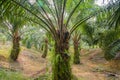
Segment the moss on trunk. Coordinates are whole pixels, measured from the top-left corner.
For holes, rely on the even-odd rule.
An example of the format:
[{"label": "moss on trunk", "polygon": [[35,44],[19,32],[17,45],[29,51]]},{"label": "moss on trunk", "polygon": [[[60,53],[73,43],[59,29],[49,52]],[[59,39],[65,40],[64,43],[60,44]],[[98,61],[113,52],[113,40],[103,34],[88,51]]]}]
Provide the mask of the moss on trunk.
[{"label": "moss on trunk", "polygon": [[52,68],[52,80],[71,80],[71,70],[70,61],[70,57],[68,52],[69,46],[69,33],[67,32],[65,32],[61,35],[58,33],[58,37],[59,36],[61,37],[57,38],[59,39],[55,41],[55,54],[53,58],[54,60]]},{"label": "moss on trunk", "polygon": [[54,56],[54,60],[52,68],[52,72],[53,72],[52,76],[52,80],[71,80],[71,69],[69,61],[70,63],[70,57],[66,58],[60,55],[61,54],[57,54]]},{"label": "moss on trunk", "polygon": [[80,48],[79,50],[80,46],[80,34],[79,33],[75,33],[75,35],[73,37],[74,50],[74,54],[73,63],[76,64],[80,64]]}]

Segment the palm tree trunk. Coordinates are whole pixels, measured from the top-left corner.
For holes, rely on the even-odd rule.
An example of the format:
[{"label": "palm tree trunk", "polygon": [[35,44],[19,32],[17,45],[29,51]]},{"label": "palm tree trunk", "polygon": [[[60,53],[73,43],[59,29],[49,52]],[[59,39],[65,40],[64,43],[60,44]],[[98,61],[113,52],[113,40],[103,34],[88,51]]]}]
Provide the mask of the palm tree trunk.
[{"label": "palm tree trunk", "polygon": [[20,50],[20,42],[19,44],[20,40],[20,37],[18,35],[18,31],[16,31],[13,35],[13,45],[10,56],[11,60],[16,61],[16,60],[18,57]]},{"label": "palm tree trunk", "polygon": [[75,41],[74,42],[74,62],[73,60],[74,64],[80,64],[80,60],[79,55],[80,57],[79,50],[79,42]]},{"label": "palm tree trunk", "polygon": [[69,42],[68,44],[69,40],[68,35],[64,34],[63,36],[65,37],[61,40],[59,40],[55,41],[55,54],[53,58],[54,58],[54,60],[52,68],[53,73],[52,76],[52,80],[71,80],[71,72],[70,61],[70,57],[68,53],[69,46]]},{"label": "palm tree trunk", "polygon": [[48,51],[48,39],[45,39],[45,44],[44,51],[42,57],[42,58],[46,58]]}]

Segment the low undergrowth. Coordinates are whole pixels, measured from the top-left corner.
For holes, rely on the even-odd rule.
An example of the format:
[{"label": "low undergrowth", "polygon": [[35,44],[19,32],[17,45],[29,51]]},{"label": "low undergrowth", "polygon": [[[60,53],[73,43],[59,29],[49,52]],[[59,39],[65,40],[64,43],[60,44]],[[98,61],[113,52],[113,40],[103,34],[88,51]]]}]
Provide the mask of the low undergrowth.
[{"label": "low undergrowth", "polygon": [[22,74],[18,72],[14,72],[9,70],[4,69],[0,69],[0,80],[30,80],[26,78],[24,78]]}]

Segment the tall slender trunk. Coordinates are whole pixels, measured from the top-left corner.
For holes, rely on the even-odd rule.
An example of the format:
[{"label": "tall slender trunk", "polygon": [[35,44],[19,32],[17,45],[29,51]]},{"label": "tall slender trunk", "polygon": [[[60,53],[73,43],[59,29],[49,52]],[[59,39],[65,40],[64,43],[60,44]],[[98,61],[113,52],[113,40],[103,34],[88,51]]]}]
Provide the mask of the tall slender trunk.
[{"label": "tall slender trunk", "polygon": [[13,45],[10,56],[11,60],[16,61],[16,60],[18,57],[20,50],[20,42],[19,44],[20,40],[20,36],[18,35],[18,31],[16,31],[15,33],[14,31],[13,38]]},{"label": "tall slender trunk", "polygon": [[80,64],[80,60],[79,55],[80,57],[79,48],[79,43],[76,39],[76,42],[74,39],[74,62],[73,60],[74,64]]},{"label": "tall slender trunk", "polygon": [[44,51],[42,57],[45,58],[46,58],[48,51],[48,39],[46,38],[44,42],[45,43],[44,47]]},{"label": "tall slender trunk", "polygon": [[62,39],[55,41],[55,54],[53,58],[54,58],[54,60],[52,68],[53,73],[52,76],[52,80],[71,80],[71,72],[70,61],[70,57],[68,52],[69,46],[69,37],[67,36],[70,36],[65,33],[69,33],[68,34],[70,33],[66,32],[62,35]]}]

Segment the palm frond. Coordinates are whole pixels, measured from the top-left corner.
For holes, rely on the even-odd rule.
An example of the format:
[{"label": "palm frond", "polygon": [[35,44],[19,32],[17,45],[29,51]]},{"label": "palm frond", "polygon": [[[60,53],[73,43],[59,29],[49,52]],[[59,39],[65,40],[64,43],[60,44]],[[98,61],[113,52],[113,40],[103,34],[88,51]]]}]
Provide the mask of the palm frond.
[{"label": "palm frond", "polygon": [[117,54],[120,50],[120,39],[119,39],[115,41],[110,44],[107,49],[105,53],[105,58],[108,60],[115,59]]}]

